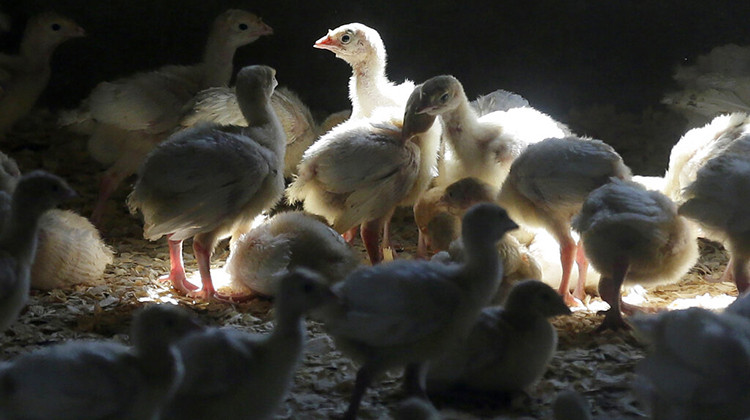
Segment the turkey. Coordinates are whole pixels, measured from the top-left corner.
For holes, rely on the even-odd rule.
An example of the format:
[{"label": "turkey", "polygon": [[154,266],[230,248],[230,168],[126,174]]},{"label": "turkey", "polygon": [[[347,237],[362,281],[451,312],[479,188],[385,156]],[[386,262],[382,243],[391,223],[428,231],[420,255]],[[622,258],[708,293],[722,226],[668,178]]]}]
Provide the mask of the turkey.
[{"label": "turkey", "polygon": [[257,15],[241,10],[231,9],[222,13],[214,20],[203,54],[203,62],[193,65],[168,65],[152,71],[137,73],[128,77],[98,84],[83,102],[78,110],[64,115],[62,123],[89,133],[88,150],[94,159],[109,167],[102,176],[99,195],[90,219],[97,225],[101,222],[107,200],[125,178],[136,172],[145,157],[156,145],[164,140],[177,128],[185,106],[199,91],[211,87],[228,85],[233,71],[233,57],[236,49],[273,32]]}]

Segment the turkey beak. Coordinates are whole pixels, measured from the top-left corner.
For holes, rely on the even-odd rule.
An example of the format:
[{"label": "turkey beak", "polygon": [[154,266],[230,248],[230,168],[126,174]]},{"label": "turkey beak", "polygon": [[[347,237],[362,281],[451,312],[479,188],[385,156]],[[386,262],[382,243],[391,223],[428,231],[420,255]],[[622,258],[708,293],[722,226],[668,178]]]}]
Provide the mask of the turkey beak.
[{"label": "turkey beak", "polygon": [[77,25],[73,32],[73,37],[84,37],[87,35],[85,30],[81,27]]},{"label": "turkey beak", "polygon": [[331,32],[329,30],[329,33],[325,36],[317,40],[313,46],[315,48],[331,50],[337,46],[334,39],[330,36]]},{"label": "turkey beak", "polygon": [[429,100],[423,92],[420,86],[418,95],[418,97],[416,93],[413,93],[413,97],[409,99],[414,101],[413,105],[411,108],[413,113],[417,115],[425,114],[432,110],[437,108],[429,105]]},{"label": "turkey beak", "polygon": [[271,27],[267,24],[261,21],[258,27],[257,33],[259,36],[266,35],[272,35],[274,32],[272,27]]},{"label": "turkey beak", "polygon": [[435,106],[421,105],[415,108],[415,114],[425,114],[436,109],[436,107]]},{"label": "turkey beak", "polygon": [[402,137],[405,142],[415,135],[413,124],[411,123],[412,119],[409,119],[405,118],[403,122],[402,129]]},{"label": "turkey beak", "polygon": [[72,189],[67,189],[69,190],[65,191],[65,197],[63,197],[67,200],[73,199],[78,197],[78,194]]}]

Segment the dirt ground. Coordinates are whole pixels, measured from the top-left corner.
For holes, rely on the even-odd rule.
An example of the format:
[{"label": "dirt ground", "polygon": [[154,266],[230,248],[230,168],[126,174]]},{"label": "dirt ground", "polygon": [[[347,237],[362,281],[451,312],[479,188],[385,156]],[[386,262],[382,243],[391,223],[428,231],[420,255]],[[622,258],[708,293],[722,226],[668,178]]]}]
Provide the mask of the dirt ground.
[{"label": "dirt ground", "polygon": [[[124,203],[132,184],[132,178],[116,194],[110,202],[103,228],[104,239],[115,251],[115,263],[106,269],[104,285],[91,286],[81,285],[72,290],[32,291],[30,301],[19,321],[0,337],[0,361],[39,347],[71,339],[112,339],[125,341],[132,311],[149,302],[172,302],[190,308],[207,324],[232,326],[248,331],[267,332],[272,329],[272,302],[260,298],[241,304],[193,302],[178,295],[156,279],[168,272],[169,260],[165,240],[150,242],[143,239],[141,222],[128,213]],[[595,417],[605,419],[637,419],[645,416],[630,390],[635,364],[645,355],[645,347],[628,332],[592,334],[602,317],[594,312],[602,306],[598,298],[592,298],[590,308],[555,320],[560,340],[559,348],[543,380],[525,396],[504,400],[434,400],[443,415],[450,419],[551,418],[550,404],[558,391],[571,388],[581,392],[590,403]],[[89,216],[98,188],[98,175],[103,168],[85,154],[85,138],[55,129],[53,115],[40,111],[15,131],[2,146],[2,150],[19,161],[22,171],[42,168],[65,177],[81,196],[64,207]],[[280,411],[278,419],[323,419],[345,410],[357,367],[338,351],[318,324],[309,321],[309,340],[304,361],[298,372],[293,389]],[[704,242],[700,261],[680,283],[642,292],[647,307],[674,308],[697,302],[706,306],[729,304],[736,291],[732,284],[707,282],[705,278],[718,275],[726,262],[726,255],[720,247]],[[361,411],[362,419],[389,418],[394,406],[403,396],[400,386],[400,372],[392,372],[379,381],[366,395]],[[416,246],[416,231],[408,211],[399,211],[394,222],[395,239],[404,246],[400,258],[410,258]],[[213,263],[215,268],[221,268],[229,252],[224,242],[217,251]],[[196,270],[195,259],[186,251],[185,260],[189,272]]]}]

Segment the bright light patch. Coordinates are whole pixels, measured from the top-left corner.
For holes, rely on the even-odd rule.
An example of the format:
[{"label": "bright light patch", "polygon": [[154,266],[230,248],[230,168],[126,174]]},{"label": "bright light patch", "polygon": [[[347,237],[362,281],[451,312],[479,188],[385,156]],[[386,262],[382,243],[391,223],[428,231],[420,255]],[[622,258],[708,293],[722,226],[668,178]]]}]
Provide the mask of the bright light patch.
[{"label": "bright light patch", "polygon": [[[221,268],[213,268],[210,270],[213,283],[215,289],[220,289],[225,287],[229,287],[230,283],[230,277],[228,273],[227,274],[223,267]],[[201,274],[197,271],[190,273],[186,273],[187,280],[191,283],[199,287],[199,289],[202,285],[200,275]]]},{"label": "bright light patch", "polygon": [[724,294],[712,296],[707,293],[691,298],[678,298],[668,305],[668,309],[672,310],[675,309],[685,309],[691,307],[699,307],[711,310],[715,310],[724,309],[737,299],[735,298],[737,297]]},{"label": "bright light patch", "polygon": [[149,287],[145,287],[143,290],[146,292],[147,296],[142,296],[137,299],[140,302],[147,302],[164,303],[176,304],[180,303],[171,294],[164,294],[161,289]]}]

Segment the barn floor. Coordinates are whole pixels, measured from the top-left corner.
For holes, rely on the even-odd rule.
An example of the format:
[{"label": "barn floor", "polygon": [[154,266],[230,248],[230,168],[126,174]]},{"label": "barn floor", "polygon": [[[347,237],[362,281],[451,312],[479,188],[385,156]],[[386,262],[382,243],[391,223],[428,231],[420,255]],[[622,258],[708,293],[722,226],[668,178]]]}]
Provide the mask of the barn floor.
[{"label": "barn floor", "polygon": [[[149,302],[172,302],[190,308],[208,325],[229,325],[249,331],[266,332],[272,329],[272,303],[260,298],[241,304],[195,303],[178,295],[156,279],[167,272],[169,264],[166,241],[149,242],[143,239],[140,220],[128,214],[124,202],[132,180],[111,200],[104,225],[104,240],[115,249],[115,264],[106,269],[104,286],[77,286],[74,290],[32,291],[29,304],[18,322],[0,337],[0,361],[44,345],[71,339],[125,339],[132,311]],[[446,418],[466,419],[529,418],[550,419],[550,403],[561,389],[572,388],[582,393],[590,403],[595,417],[610,419],[637,419],[645,416],[630,389],[635,364],[644,356],[645,347],[628,332],[591,334],[602,318],[594,312],[602,307],[599,298],[591,298],[590,309],[554,320],[560,336],[559,348],[544,379],[525,396],[517,396],[504,401],[455,399],[434,401]],[[17,160],[23,172],[42,167],[67,179],[81,196],[65,206],[86,215],[90,214],[98,187],[98,175],[102,168],[85,154],[85,137],[59,131],[54,127],[54,116],[46,112],[38,112],[15,131],[3,144],[2,149]],[[279,419],[324,419],[345,409],[356,369],[355,365],[334,348],[331,340],[316,323],[310,322],[307,352],[291,394],[279,412]],[[704,278],[718,275],[726,262],[724,251],[711,243],[703,243],[700,262],[681,283],[649,290],[644,294],[646,306],[663,308],[695,303],[725,306],[737,292],[732,284],[707,282]],[[367,395],[361,411],[361,419],[388,418],[393,407],[404,396],[399,387],[400,371],[385,376]],[[400,256],[408,259],[416,245],[416,231],[408,211],[400,211],[394,222],[396,239],[405,247]],[[215,253],[214,266],[220,268],[228,255],[224,242]],[[188,271],[197,269],[192,256],[185,254]]]}]

